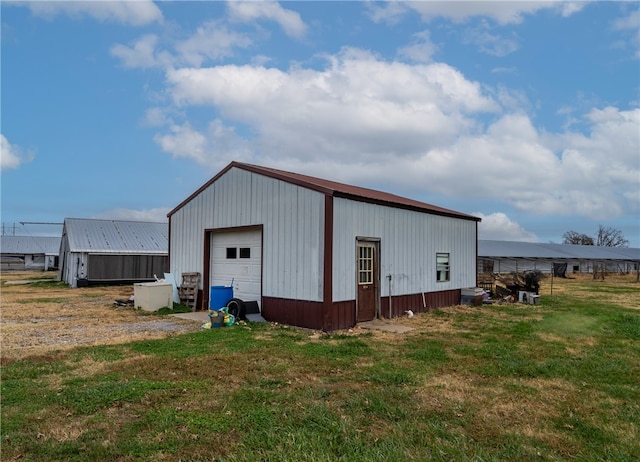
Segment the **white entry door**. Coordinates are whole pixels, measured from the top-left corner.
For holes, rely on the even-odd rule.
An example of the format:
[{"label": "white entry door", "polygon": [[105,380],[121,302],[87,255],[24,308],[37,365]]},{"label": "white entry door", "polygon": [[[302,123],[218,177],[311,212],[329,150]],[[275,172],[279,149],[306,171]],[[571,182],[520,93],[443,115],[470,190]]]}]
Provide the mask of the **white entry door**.
[{"label": "white entry door", "polygon": [[260,306],[261,298],[261,261],[262,251],[261,247],[262,241],[261,230],[257,229],[245,230],[218,232],[213,233],[211,241],[211,261],[210,286],[228,286],[233,283],[234,297],[247,301],[257,301]]}]

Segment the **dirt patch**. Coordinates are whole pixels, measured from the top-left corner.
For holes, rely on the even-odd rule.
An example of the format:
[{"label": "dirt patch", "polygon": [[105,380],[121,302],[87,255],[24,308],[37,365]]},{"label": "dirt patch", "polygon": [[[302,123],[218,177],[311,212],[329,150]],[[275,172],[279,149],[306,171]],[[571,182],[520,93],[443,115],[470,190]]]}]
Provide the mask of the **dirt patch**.
[{"label": "dirt patch", "polygon": [[68,349],[79,346],[113,344],[149,339],[163,338],[171,335],[199,330],[201,323],[177,318],[144,313],[131,307],[116,306],[113,300],[129,298],[133,293],[133,285],[91,287],[75,289],[54,282],[55,273],[3,272],[0,290],[2,309],[0,324],[2,335],[1,353],[3,363],[56,350]]},{"label": "dirt patch", "polygon": [[[2,272],[0,288],[1,311],[0,328],[2,335],[0,349],[2,362],[43,354],[60,349],[68,349],[78,346],[125,343],[132,341],[163,338],[172,335],[199,330],[201,322],[170,317],[145,314],[132,308],[113,305],[115,299],[128,299],[133,293],[133,285],[91,287],[74,289],[61,284],[55,284],[55,273],[35,272]],[[400,334],[374,330],[368,331],[359,327],[338,332],[339,334],[359,336],[368,333],[376,339],[391,343],[403,342],[405,337],[424,332],[442,335],[472,332],[472,324],[452,323],[452,319],[462,320],[480,315],[485,319],[508,319],[509,315],[489,305],[478,307],[459,305],[438,310],[438,315],[418,313],[413,317],[404,316],[384,321],[390,324],[397,324],[413,328],[412,332]],[[569,293],[577,297],[597,297],[631,308],[640,308],[640,284],[636,283],[634,275],[608,277],[606,286],[588,275],[575,275],[572,279],[554,280],[553,294]],[[309,339],[319,338],[323,334],[312,331]],[[549,291],[549,279],[545,279],[544,291]],[[547,341],[559,341],[559,338],[549,337]],[[541,315],[532,313],[533,318],[539,319]],[[529,310],[528,306],[522,304],[522,310]]]}]

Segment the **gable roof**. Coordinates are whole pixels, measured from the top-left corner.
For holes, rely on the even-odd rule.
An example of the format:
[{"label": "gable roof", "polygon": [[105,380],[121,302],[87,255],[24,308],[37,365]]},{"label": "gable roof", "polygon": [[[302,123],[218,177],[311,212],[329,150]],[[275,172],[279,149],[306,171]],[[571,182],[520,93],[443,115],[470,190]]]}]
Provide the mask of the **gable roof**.
[{"label": "gable roof", "polygon": [[0,248],[2,254],[23,255],[58,255],[60,247],[61,237],[49,237],[27,236],[5,236],[0,237]]},{"label": "gable roof", "polygon": [[69,250],[73,252],[128,254],[158,254],[163,255],[168,254],[168,224],[164,223],[112,220],[65,218],[63,229],[63,237],[68,240]]},{"label": "gable roof", "polygon": [[330,196],[343,198],[380,205],[417,211],[480,222],[480,218],[430,204],[384,192],[356,186],[349,185],[333,181],[261,166],[236,162],[234,161],[229,164],[215,176],[168,213],[169,217],[175,213],[232,168],[236,168],[262,175],[319,192]]},{"label": "gable roof", "polygon": [[640,248],[607,247],[597,246],[542,243],[518,242],[512,241],[478,240],[478,256],[486,258],[505,258],[575,260],[607,260],[640,262]]}]

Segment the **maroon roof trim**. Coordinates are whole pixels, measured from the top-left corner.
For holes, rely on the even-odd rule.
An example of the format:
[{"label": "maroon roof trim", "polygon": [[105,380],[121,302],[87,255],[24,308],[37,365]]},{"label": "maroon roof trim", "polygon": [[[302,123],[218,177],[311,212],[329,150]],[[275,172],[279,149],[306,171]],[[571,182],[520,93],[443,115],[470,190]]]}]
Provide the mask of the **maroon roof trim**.
[{"label": "maroon roof trim", "polygon": [[326,195],[345,198],[352,200],[439,215],[475,221],[479,222],[480,218],[430,204],[384,192],[345,184],[300,174],[249,164],[242,163],[233,161],[176,207],[168,213],[169,217],[175,213],[232,168],[237,168],[283,181],[292,184],[320,192]]}]

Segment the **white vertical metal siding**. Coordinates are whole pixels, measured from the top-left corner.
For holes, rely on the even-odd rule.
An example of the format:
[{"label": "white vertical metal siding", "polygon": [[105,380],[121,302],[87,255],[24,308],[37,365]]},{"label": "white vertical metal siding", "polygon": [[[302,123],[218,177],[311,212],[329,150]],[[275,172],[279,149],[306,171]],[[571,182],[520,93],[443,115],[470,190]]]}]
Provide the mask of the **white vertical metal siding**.
[{"label": "white vertical metal siding", "polygon": [[[355,247],[356,237],[380,238],[381,296],[389,296],[388,274],[392,276],[392,295],[399,295],[448,290],[475,286],[476,280],[476,222],[472,221],[371,204],[340,198],[334,198],[333,301],[351,300],[355,298]],[[436,282],[436,256],[438,252],[450,253],[450,282]]]},{"label": "white vertical metal siding", "polygon": [[322,301],[322,274],[324,203],[324,194],[275,179],[236,168],[232,168],[171,216],[170,270],[179,282],[182,272],[198,271],[202,273],[204,234],[205,229],[229,228],[242,226],[263,225],[263,255],[262,262],[263,296],[278,297],[314,301]]},{"label": "white vertical metal siding", "polygon": [[68,284],[73,288],[77,288],[77,278],[86,278],[88,266],[88,254],[81,252],[73,252],[67,251],[66,256],[66,264],[62,274],[62,280]]}]

